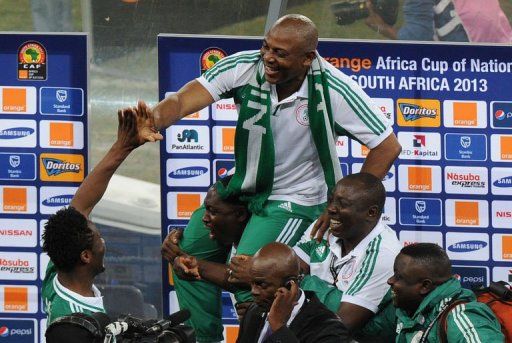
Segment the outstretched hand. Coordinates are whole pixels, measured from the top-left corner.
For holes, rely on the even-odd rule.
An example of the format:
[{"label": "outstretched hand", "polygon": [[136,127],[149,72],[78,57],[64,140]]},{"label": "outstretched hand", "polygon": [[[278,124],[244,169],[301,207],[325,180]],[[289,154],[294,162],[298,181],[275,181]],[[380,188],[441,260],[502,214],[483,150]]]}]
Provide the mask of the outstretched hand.
[{"label": "outstretched hand", "polygon": [[138,139],[142,142],[152,142],[159,141],[163,140],[163,136],[159,133],[157,127],[156,129],[155,121],[152,109],[143,101],[139,100],[136,108],[133,108],[137,115],[137,123]]},{"label": "outstretched hand", "polygon": [[229,274],[228,282],[234,284],[239,284],[250,285],[252,279],[250,273],[250,266],[252,261],[252,257],[248,255],[240,255],[232,256],[229,266],[230,273]]},{"label": "outstretched hand", "polygon": [[122,147],[127,149],[132,150],[145,143],[145,140],[141,140],[138,136],[137,128],[138,124],[138,120],[136,112],[130,108],[126,108],[118,111],[118,121],[117,144],[121,145]]}]

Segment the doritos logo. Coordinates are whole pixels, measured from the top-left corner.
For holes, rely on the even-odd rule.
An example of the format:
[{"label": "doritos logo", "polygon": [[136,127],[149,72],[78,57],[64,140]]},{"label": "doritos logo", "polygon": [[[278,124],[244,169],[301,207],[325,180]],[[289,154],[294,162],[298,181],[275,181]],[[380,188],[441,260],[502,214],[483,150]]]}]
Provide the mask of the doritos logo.
[{"label": "doritos logo", "polygon": [[41,180],[47,181],[81,182],[84,177],[84,158],[82,155],[64,154],[41,154],[40,159]]},{"label": "doritos logo", "polygon": [[3,211],[27,212],[27,188],[17,188],[3,187]]},{"label": "doritos logo", "polygon": [[460,225],[477,226],[480,224],[479,215],[479,203],[471,201],[455,201],[454,208],[455,206],[455,224]]},{"label": "doritos logo", "polygon": [[505,259],[512,260],[512,236],[508,236],[504,235],[503,237],[502,235],[502,258]]},{"label": "doritos logo", "polygon": [[512,160],[512,136],[501,136],[500,139],[500,158],[506,160]]},{"label": "doritos logo", "polygon": [[228,153],[233,153],[234,151],[235,137],[235,128],[229,127],[225,127],[227,128],[222,128],[222,151]]},{"label": "doritos logo", "polygon": [[182,218],[189,218],[192,214],[201,204],[200,194],[177,194],[177,204],[176,202],[177,210],[177,217]]},{"label": "doritos logo", "polygon": [[428,167],[410,166],[408,168],[408,189],[411,191],[432,191],[432,169]]},{"label": "doritos logo", "polygon": [[440,106],[440,100],[408,99],[399,99],[397,102],[399,115],[397,119],[398,125],[403,126],[428,127],[440,127],[440,115],[441,111]]},{"label": "doritos logo", "polygon": [[49,134],[50,138],[49,140],[50,146],[69,147],[73,146],[74,142],[74,129],[72,123],[56,122],[49,122]]},{"label": "doritos logo", "polygon": [[4,311],[28,311],[28,289],[24,287],[4,287]]},{"label": "doritos logo", "polygon": [[27,90],[24,88],[2,88],[2,112],[27,112]]},{"label": "doritos logo", "polygon": [[473,102],[456,102],[456,100],[453,104],[453,117],[454,125],[459,126],[477,126],[478,114],[477,103]]}]

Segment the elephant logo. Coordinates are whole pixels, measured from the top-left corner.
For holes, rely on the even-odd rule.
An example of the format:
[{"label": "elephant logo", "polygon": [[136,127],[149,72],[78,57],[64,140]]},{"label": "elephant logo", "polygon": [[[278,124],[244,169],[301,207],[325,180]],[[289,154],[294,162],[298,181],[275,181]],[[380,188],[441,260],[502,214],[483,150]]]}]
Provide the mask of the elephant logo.
[{"label": "elephant logo", "polygon": [[176,135],[179,142],[198,142],[198,133],[196,130],[192,130],[186,129]]}]

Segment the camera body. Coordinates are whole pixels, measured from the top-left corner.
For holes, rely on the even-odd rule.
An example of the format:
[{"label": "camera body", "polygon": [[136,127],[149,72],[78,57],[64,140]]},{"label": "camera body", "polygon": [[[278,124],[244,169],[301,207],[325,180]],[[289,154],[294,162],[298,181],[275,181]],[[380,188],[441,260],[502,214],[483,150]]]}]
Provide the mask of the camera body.
[{"label": "camera body", "polygon": [[[367,0],[343,0],[332,4],[331,5],[331,10],[335,16],[339,25],[347,25],[364,18],[368,17],[369,13],[367,4]],[[370,0],[376,13],[389,25],[394,25],[396,22],[398,14],[399,0]]]}]

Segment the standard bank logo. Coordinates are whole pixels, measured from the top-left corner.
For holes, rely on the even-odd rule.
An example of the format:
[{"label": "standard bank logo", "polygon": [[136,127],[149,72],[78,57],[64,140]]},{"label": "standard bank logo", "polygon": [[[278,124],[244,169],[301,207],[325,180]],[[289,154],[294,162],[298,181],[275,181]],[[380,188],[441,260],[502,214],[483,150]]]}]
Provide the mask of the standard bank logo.
[{"label": "standard bank logo", "polygon": [[491,188],[492,194],[503,195],[512,195],[512,168],[491,168]]},{"label": "standard bank logo", "polygon": [[462,161],[487,161],[487,139],[485,135],[481,134],[455,134],[449,133],[444,135],[445,145],[445,157],[447,160]]},{"label": "standard bank logo", "polygon": [[489,258],[489,235],[482,233],[473,233],[451,232],[446,233],[446,247],[447,253],[450,259],[459,260],[464,260],[487,261]]},{"label": "standard bank logo", "polygon": [[37,141],[36,132],[36,121],[32,120],[22,120],[0,119],[0,147],[28,147],[32,148],[36,146]]},{"label": "standard bank logo", "polygon": [[35,337],[37,337],[36,320],[30,319],[4,318],[0,318],[0,337],[5,338],[7,340],[0,339],[0,342],[25,343],[32,343],[35,341]]},{"label": "standard bank logo", "polygon": [[422,226],[441,226],[442,222],[442,205],[440,199],[412,198],[399,198],[399,216],[401,225]]},{"label": "standard bank logo", "polygon": [[440,127],[440,118],[441,114],[440,101],[431,99],[397,99],[398,115],[397,122],[399,126],[431,127]]},{"label": "standard bank logo", "polygon": [[461,282],[461,286],[468,289],[483,285],[486,286],[489,278],[489,270],[487,267],[467,266],[452,266],[452,271],[455,277]]},{"label": "standard bank logo", "polygon": [[492,117],[491,124],[492,128],[503,129],[508,129],[512,128],[512,102],[498,101],[493,101],[491,104]]},{"label": "standard bank logo", "polygon": [[40,112],[44,115],[60,115],[79,116],[83,115],[84,99],[83,90],[79,88],[66,88],[44,87],[40,87]]},{"label": "standard bank logo", "polygon": [[210,153],[210,132],[208,126],[187,126],[177,125],[169,127],[166,131],[166,149],[168,153],[192,153],[190,154],[206,153]]},{"label": "standard bank logo", "polygon": [[84,163],[84,158],[82,155],[62,154],[41,154],[40,159],[41,181],[81,182],[84,178],[84,172],[85,168]]},{"label": "standard bank logo", "polygon": [[27,153],[0,153],[0,180],[35,180],[36,172],[35,158],[35,154]]},{"label": "standard bank logo", "polygon": [[169,159],[166,164],[167,184],[170,187],[208,187],[210,184],[210,171],[209,160],[203,159]]}]

